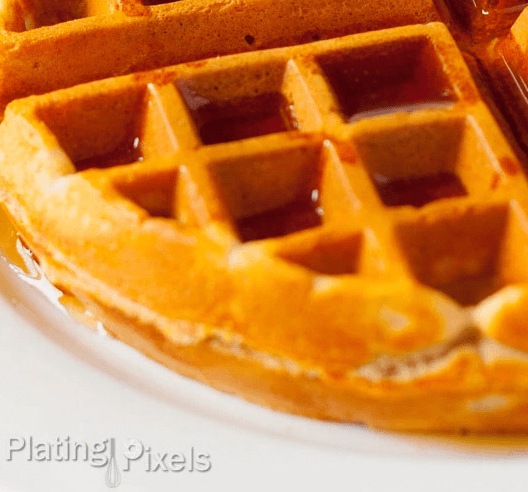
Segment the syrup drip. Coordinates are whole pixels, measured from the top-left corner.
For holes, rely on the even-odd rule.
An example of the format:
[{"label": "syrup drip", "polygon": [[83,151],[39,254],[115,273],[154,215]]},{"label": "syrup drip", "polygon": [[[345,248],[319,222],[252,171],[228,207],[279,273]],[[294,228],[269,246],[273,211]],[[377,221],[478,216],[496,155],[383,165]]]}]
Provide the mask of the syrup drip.
[{"label": "syrup drip", "polygon": [[63,292],[51,284],[42,271],[41,267],[36,261],[32,253],[25,245],[19,234],[4,209],[0,207],[0,255],[9,262],[10,267],[21,280],[37,289],[56,307],[61,311],[68,314],[72,318],[80,323],[85,325],[103,335],[108,335],[102,323],[73,296]]}]

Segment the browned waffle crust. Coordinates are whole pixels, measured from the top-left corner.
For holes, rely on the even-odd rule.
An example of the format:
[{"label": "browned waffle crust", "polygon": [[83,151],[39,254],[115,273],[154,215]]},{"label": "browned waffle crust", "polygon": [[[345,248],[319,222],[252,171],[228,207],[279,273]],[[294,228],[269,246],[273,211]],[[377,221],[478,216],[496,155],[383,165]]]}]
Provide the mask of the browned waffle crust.
[{"label": "browned waffle crust", "polygon": [[[117,337],[178,372],[269,407],[320,418],[364,422],[372,426],[409,430],[526,431],[528,400],[528,267],[524,259],[528,246],[528,185],[525,174],[527,134],[521,123],[527,119],[528,104],[528,11],[515,1],[474,6],[472,2],[328,2],[321,9],[310,2],[204,2],[187,0],[159,5],[118,2],[73,2],[66,12],[57,1],[42,7],[35,1],[5,3],[0,99],[7,106],[0,130],[0,194],[15,223],[52,282],[81,299]],[[136,73],[131,72],[178,63],[165,69]]]}]

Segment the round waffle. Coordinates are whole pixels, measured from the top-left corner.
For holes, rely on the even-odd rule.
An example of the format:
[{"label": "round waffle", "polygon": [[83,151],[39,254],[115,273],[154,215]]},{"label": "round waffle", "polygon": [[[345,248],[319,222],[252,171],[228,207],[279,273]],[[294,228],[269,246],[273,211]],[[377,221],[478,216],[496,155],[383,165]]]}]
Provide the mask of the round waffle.
[{"label": "round waffle", "polygon": [[[522,62],[528,43],[525,33],[528,9],[508,31],[520,11],[518,3],[497,6],[486,25],[477,17],[430,4],[429,18],[449,18],[456,42],[443,22],[373,30],[374,14],[359,27],[349,20],[345,31],[371,31],[299,45],[286,37],[261,43],[294,46],[254,51],[257,34],[244,34],[249,51],[85,84],[19,99],[15,97],[109,75],[96,58],[82,75],[71,71],[71,78],[51,81],[47,73],[33,87],[5,79],[3,98],[8,105],[0,129],[0,186],[2,199],[22,235],[52,282],[80,299],[115,336],[180,373],[271,408],[319,418],[359,422],[378,427],[405,430],[525,431],[528,427],[528,328],[525,322],[528,270],[522,259],[528,248],[528,186],[522,164],[525,136],[513,123],[527,116],[511,108],[528,73]],[[145,21],[169,29],[175,19],[191,19],[197,3],[181,2],[153,7],[138,4],[139,16],[117,4],[103,14],[93,5],[92,18],[111,23],[113,35]],[[43,49],[37,37],[85,26],[77,32],[88,33],[92,17],[61,22],[41,20],[34,31],[5,32],[6,38],[16,36],[20,59],[4,49],[4,76],[18,63],[30,69],[30,50]],[[32,2],[17,2],[8,17],[10,27],[45,15]],[[408,18],[420,22],[428,5],[406,2]],[[298,17],[291,21],[300,37],[308,34]],[[240,28],[253,11],[247,8],[234,34],[248,31]],[[226,42],[219,52],[243,51]],[[181,60],[211,56],[205,47],[201,56],[181,55]],[[324,27],[310,36],[331,37]],[[271,10],[269,23],[280,15]],[[165,65],[166,57],[151,63]]]}]

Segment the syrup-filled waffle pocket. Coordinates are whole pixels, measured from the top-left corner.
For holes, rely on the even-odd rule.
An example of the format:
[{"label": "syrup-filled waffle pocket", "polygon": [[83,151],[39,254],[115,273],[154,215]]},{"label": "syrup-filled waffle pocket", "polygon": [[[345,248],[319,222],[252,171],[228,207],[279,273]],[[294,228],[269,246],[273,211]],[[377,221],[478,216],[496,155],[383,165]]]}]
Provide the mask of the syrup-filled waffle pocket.
[{"label": "syrup-filled waffle pocket", "polygon": [[[282,24],[275,34],[259,24],[263,11],[273,20],[294,8],[287,1],[275,5],[249,0],[234,29],[221,41],[203,38],[208,12],[210,37],[238,4],[231,3],[215,16],[216,3],[187,0],[180,2],[72,2],[66,10],[52,2],[43,10],[34,2],[14,2],[4,14],[5,43],[16,43],[17,57],[8,48],[2,53],[2,98],[7,105],[0,129],[0,187],[5,205],[51,281],[86,304],[111,333],[169,367],[215,387],[280,410],[395,429],[504,431],[527,429],[528,369],[526,310],[528,268],[523,259],[528,251],[528,188],[522,162],[522,139],[516,139],[505,105],[491,104],[494,86],[475,84],[474,56],[460,50],[443,23],[376,29],[437,19],[449,12],[424,2],[395,2],[393,17],[374,16],[375,4],[333,2],[318,12],[320,27],[314,39],[350,32],[371,31],[312,43],[308,26],[315,11],[302,3],[295,6],[303,12]],[[116,52],[122,73],[232,52],[248,51],[83,84],[21,99],[15,98],[109,75],[113,54],[102,61],[94,44],[85,44],[95,62],[50,76],[49,61],[39,55],[50,32],[59,37],[79,25],[72,43],[96,43],[89,32],[107,24],[116,37],[144,36],[148,29],[159,29],[159,36],[146,36],[157,56],[145,58],[142,44],[132,40]],[[518,31],[521,16],[510,35],[493,45],[508,60],[527,43]],[[452,12],[457,25],[478,26],[478,20]],[[490,50],[482,62],[488,75],[494,68]],[[187,48],[176,48],[187,24]],[[65,55],[77,65],[71,46]],[[351,16],[346,22],[334,9]]]}]

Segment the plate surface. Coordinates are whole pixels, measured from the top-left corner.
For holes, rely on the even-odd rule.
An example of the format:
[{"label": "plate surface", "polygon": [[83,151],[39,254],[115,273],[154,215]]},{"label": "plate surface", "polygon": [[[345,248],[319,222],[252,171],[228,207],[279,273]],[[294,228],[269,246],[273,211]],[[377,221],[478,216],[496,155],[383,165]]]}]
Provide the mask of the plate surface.
[{"label": "plate surface", "polygon": [[2,257],[0,261],[0,375],[0,487],[14,492],[101,491],[114,489],[123,491],[300,490],[386,491],[405,490],[528,491],[528,437],[458,438],[381,433],[355,426],[315,421],[269,411],[178,376],[116,341],[73,320],[57,301],[57,292],[37,274],[25,275]]}]

